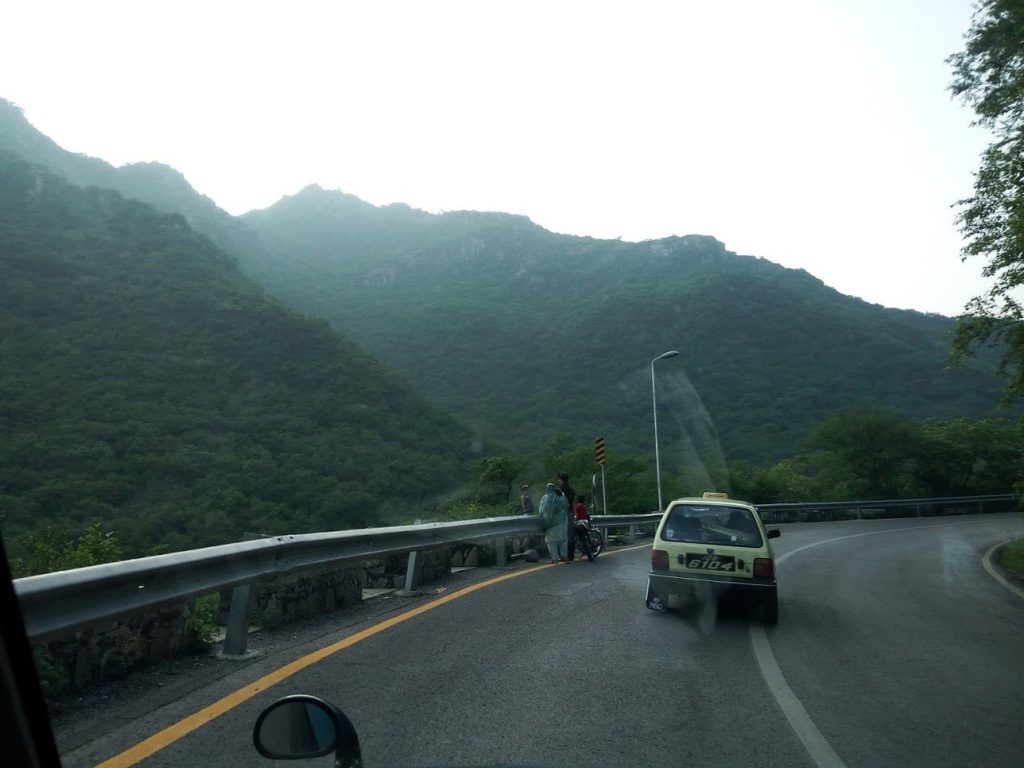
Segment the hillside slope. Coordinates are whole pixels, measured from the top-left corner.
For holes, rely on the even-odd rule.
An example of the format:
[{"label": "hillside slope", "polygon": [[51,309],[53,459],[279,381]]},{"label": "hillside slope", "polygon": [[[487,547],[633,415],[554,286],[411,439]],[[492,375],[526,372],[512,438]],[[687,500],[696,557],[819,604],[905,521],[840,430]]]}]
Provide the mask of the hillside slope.
[{"label": "hillside slope", "polygon": [[0,431],[0,501],[5,540],[17,540],[33,523],[78,525],[101,518],[120,534],[128,554],[237,540],[245,530],[276,533],[334,529],[371,524],[396,511],[431,503],[463,481],[474,442],[469,430],[413,393],[406,383],[326,324],[285,308],[239,272],[234,260],[189,227],[181,216],[163,213],[111,191],[75,187],[46,170],[0,150]]},{"label": "hillside slope", "polygon": [[83,187],[94,186],[118,191],[127,197],[139,200],[163,211],[182,214],[192,228],[203,234],[228,253],[234,255],[244,252],[257,253],[262,247],[258,239],[243,222],[221,209],[209,198],[197,192],[177,170],[157,162],[135,163],[116,168],[103,160],[65,150],[30,124],[19,107],[0,97],[0,150],[7,150],[30,163],[42,165],[74,185]]},{"label": "hillside slope", "polygon": [[729,252],[714,238],[693,235],[640,243],[606,241],[554,234],[517,215],[460,212],[435,216],[401,206],[377,208],[342,193],[311,187],[271,207],[242,217],[266,244],[262,252],[240,256],[242,267],[283,301],[330,320],[383,358],[410,373],[424,393],[478,425],[527,449],[561,430],[584,440],[600,434],[620,450],[646,450],[650,441],[650,360],[667,349],[679,349],[682,357],[659,365],[661,412],[680,426],[666,431],[662,439],[705,451],[716,430],[726,457],[768,460],[791,454],[812,425],[840,406],[881,404],[914,417],[980,416],[996,414],[1000,388],[990,365],[972,361],[961,371],[946,367],[948,318],[888,309],[840,294],[805,272]]}]

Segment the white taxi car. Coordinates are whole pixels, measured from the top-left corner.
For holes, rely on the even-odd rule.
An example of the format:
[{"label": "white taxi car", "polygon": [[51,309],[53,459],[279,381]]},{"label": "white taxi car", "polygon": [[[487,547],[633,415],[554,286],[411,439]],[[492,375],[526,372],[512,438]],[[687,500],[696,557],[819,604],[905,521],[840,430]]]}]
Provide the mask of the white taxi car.
[{"label": "white taxi car", "polygon": [[758,608],[762,621],[775,625],[778,617],[777,587],[773,554],[769,540],[782,535],[778,529],[766,530],[754,506],[746,502],[730,499],[722,493],[705,493],[702,498],[681,498],[670,503],[658,527],[652,548],[650,569],[645,601],[648,608],[660,611],[667,609],[669,595],[680,595],[697,598],[717,598],[727,592],[746,599]]}]

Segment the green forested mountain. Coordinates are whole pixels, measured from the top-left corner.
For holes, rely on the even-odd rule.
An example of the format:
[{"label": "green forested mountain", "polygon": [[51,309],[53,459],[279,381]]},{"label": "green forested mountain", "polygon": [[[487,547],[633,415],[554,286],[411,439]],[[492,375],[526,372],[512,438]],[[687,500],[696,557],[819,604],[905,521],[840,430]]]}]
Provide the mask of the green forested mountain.
[{"label": "green forested mountain", "polygon": [[330,320],[386,360],[409,372],[423,392],[485,429],[527,450],[557,431],[585,440],[599,434],[620,449],[646,450],[651,440],[649,360],[667,349],[680,349],[681,357],[659,365],[659,401],[663,441],[679,450],[692,442],[700,454],[712,450],[716,431],[725,457],[765,461],[791,454],[811,427],[839,407],[882,405],[917,418],[996,414],[999,389],[989,367],[972,361],[963,371],[946,367],[948,318],[883,308],[838,293],[807,273],[730,252],[711,237],[687,236],[633,244],[549,233],[521,216],[465,212],[431,215],[399,205],[378,208],[341,193],[310,187],[270,208],[243,216],[268,247],[258,254],[240,254],[243,268],[284,301]]},{"label": "green forested mountain", "polygon": [[1000,389],[988,360],[970,360],[962,371],[947,369],[949,318],[879,307],[838,293],[807,273],[730,252],[711,237],[688,236],[632,244],[549,233],[523,217],[494,213],[457,212],[436,216],[398,204],[378,208],[351,196],[311,187],[266,209],[235,219],[193,190],[173,169],[151,163],[118,168],[62,150],[28,124],[18,109],[0,100],[0,144],[68,176],[74,183],[103,185],[185,217],[190,224],[237,258],[242,269],[289,306],[327,319],[374,355],[405,372],[416,389],[478,429],[534,457],[553,434],[566,432],[583,442],[604,434],[612,451],[650,451],[651,435],[649,359],[667,349],[679,349],[682,356],[659,365],[659,408],[665,457],[676,464],[692,461],[694,453],[763,462],[791,454],[810,429],[838,408],[882,406],[916,419],[998,416]]},{"label": "green forested mountain", "polygon": [[234,259],[191,229],[181,215],[164,213],[111,191],[73,186],[46,170],[0,150],[0,435],[0,511],[6,541],[16,544],[32,525],[56,522],[75,528],[101,518],[118,534],[127,554],[237,540],[245,530],[272,533],[333,529],[374,523],[388,511],[432,503],[463,481],[472,451],[470,431],[414,394],[408,385],[321,320],[310,319],[282,306],[239,272]]}]

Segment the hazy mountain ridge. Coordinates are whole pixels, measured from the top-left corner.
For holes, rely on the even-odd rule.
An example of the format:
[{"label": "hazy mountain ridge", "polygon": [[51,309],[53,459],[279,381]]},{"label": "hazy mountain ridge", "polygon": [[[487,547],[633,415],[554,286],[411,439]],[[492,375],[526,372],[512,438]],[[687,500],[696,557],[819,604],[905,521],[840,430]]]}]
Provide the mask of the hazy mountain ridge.
[{"label": "hazy mountain ridge", "polygon": [[[426,394],[525,449],[560,430],[584,440],[601,433],[623,448],[643,451],[649,441],[649,358],[676,347],[684,357],[663,367],[668,398],[675,376],[680,395],[689,388],[679,373],[685,371],[717,427],[727,456],[765,460],[792,453],[811,425],[839,406],[883,404],[915,416],[949,417],[996,414],[999,389],[989,369],[974,361],[961,371],[946,370],[948,318],[880,307],[839,293],[808,273],[729,251],[715,238],[693,235],[636,243],[557,235],[521,217],[482,213],[441,214],[430,220],[420,211],[405,224],[402,211],[362,208],[359,219],[332,217],[331,192],[316,190],[243,217],[269,246],[259,257],[240,256],[242,267],[286,302],[331,320],[391,363],[411,373]],[[387,217],[388,240],[374,240],[368,233],[382,227]],[[676,435],[681,449],[693,436]]]},{"label": "hazy mountain ridge", "polygon": [[144,162],[115,167],[100,159],[69,152],[41,133],[28,122],[19,108],[0,97],[0,150],[6,149],[28,161],[42,165],[74,185],[84,187],[94,186],[115,190],[126,196],[149,204],[161,210],[183,215],[191,226],[230,254],[235,255],[241,252],[258,252],[263,246],[247,226],[215,204],[213,200],[196,191],[179,171],[160,162]]}]

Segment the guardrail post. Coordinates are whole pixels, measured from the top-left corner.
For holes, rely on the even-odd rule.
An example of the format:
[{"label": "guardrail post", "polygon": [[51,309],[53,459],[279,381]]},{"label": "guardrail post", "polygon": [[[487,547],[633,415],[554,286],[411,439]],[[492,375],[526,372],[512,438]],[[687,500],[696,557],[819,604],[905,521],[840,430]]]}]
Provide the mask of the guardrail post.
[{"label": "guardrail post", "polygon": [[[222,650],[222,655],[244,655],[247,650],[248,628],[251,594],[251,584],[244,584],[234,588],[232,595],[226,630],[226,634]],[[259,534],[247,532],[243,534],[242,541],[249,541],[262,538]]]},{"label": "guardrail post", "polygon": [[494,541],[496,557],[496,564],[498,568],[507,566],[506,542],[505,537],[496,537]]},{"label": "guardrail post", "polygon": [[628,529],[628,537],[627,541],[631,544],[635,543],[637,530],[637,525],[630,525]]},{"label": "guardrail post", "polygon": [[417,585],[418,577],[418,551],[414,551],[409,554],[407,566],[407,573],[406,573],[404,590],[407,594],[414,591]]},{"label": "guardrail post", "polygon": [[[403,595],[412,595],[418,585],[419,572],[418,551],[413,551],[409,553],[407,565],[407,570]],[[417,519],[414,524],[420,525],[423,520]]]}]

